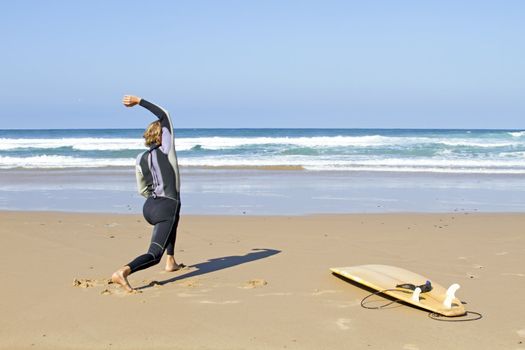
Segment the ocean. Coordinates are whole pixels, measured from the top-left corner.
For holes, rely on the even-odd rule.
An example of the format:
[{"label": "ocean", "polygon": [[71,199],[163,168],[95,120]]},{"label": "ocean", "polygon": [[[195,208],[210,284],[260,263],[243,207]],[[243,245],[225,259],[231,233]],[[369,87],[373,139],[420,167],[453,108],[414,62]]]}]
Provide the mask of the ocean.
[{"label": "ocean", "polygon": [[[297,215],[331,213],[448,212],[525,212],[525,130],[320,129],[182,129],[174,131],[181,173],[182,214],[253,215]],[[146,149],[141,138],[143,129],[101,130],[0,130],[0,210],[47,210],[92,212],[140,213],[144,201],[135,191],[134,167],[136,155]]]},{"label": "ocean", "polygon": [[[525,174],[525,130],[420,130],[398,129],[176,129],[176,144],[180,166],[185,167],[276,167],[290,166],[309,171],[351,171],[453,173]],[[141,129],[102,130],[0,130],[0,169],[27,168],[78,168],[129,167],[134,165],[136,155],[144,148]]]}]

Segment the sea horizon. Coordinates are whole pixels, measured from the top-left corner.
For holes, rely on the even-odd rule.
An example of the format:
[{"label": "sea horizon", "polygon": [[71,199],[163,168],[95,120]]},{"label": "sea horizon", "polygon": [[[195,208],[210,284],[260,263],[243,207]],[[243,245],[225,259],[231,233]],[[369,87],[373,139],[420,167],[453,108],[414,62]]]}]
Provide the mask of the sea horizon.
[{"label": "sea horizon", "polygon": [[[521,128],[463,128],[451,128],[443,127],[433,128],[411,127],[182,127],[178,128],[175,126],[174,131],[181,130],[409,130],[407,131],[414,130],[419,131],[423,130],[434,131],[525,131],[525,127]],[[112,127],[104,128],[100,127],[92,128],[73,128],[0,128],[0,132],[3,131],[62,131],[66,130],[83,131],[89,131],[94,130],[98,131],[103,130],[145,130],[141,127],[119,128]]]}]

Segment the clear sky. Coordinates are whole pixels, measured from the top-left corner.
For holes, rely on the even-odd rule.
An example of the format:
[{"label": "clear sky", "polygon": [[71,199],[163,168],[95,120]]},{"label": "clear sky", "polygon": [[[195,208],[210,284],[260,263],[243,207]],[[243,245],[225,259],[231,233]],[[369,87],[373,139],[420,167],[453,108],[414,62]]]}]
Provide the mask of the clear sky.
[{"label": "clear sky", "polygon": [[139,95],[165,106],[175,118],[177,127],[226,127],[439,128],[525,128],[525,1],[441,0],[410,1],[380,0],[361,1],[251,0],[123,1],[21,1],[3,1],[0,13],[0,128],[81,128],[142,127],[150,118],[137,108],[128,110],[119,103],[122,95],[128,93]]}]

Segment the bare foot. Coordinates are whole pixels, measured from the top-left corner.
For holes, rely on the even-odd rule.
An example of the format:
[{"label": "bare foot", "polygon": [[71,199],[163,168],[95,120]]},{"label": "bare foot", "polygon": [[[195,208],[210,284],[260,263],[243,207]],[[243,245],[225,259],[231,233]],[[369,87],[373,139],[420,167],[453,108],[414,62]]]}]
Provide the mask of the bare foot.
[{"label": "bare foot", "polygon": [[181,263],[182,264],[177,264],[173,256],[168,255],[167,258],[165,269],[165,271],[170,272],[178,271],[179,270],[185,267],[185,265]]},{"label": "bare foot", "polygon": [[130,268],[127,266],[125,267],[120,269],[113,273],[112,278],[111,277],[112,282],[121,285],[126,291],[130,292],[134,292],[135,291],[130,285],[127,279],[127,277],[130,273],[131,272]]}]

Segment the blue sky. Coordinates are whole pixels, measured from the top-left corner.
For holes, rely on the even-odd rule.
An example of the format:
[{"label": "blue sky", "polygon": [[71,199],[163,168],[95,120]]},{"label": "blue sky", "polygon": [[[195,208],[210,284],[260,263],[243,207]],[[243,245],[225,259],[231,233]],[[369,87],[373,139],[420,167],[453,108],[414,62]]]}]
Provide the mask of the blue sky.
[{"label": "blue sky", "polygon": [[12,1],[3,3],[0,18],[1,51],[0,58],[0,128],[81,128],[142,127],[150,118],[139,109],[126,109],[119,102],[124,93],[136,94],[167,107],[175,118],[177,127],[229,127],[434,128],[525,128],[525,1],[393,1],[247,1],[189,1],[88,1]]}]

